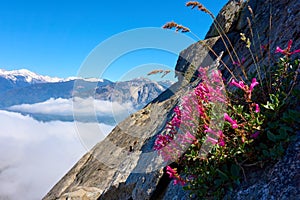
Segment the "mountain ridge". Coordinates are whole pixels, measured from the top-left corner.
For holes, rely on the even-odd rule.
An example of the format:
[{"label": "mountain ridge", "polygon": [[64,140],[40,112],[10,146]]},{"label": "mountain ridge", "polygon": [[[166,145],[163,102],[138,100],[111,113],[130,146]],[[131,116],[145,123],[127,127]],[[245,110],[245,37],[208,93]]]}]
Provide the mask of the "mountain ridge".
[{"label": "mountain ridge", "polygon": [[[1,70],[0,77],[0,109],[17,112],[19,112],[24,115],[29,115],[40,121],[49,121],[54,120],[69,121],[73,121],[73,114],[65,115],[35,113],[17,109],[16,106],[20,105],[19,107],[38,104],[53,99],[71,99],[75,97],[77,93],[80,93],[80,98],[84,99],[92,97],[96,100],[99,100],[119,103],[121,105],[131,102],[135,110],[137,110],[144,106],[156,97],[173,83],[170,81],[162,81],[156,82],[146,78],[141,77],[131,80],[114,82],[104,79],[100,79],[90,78],[86,79],[78,78],[74,78],[71,80],[47,77],[46,78],[28,70],[19,70],[7,71]],[[100,121],[113,122],[111,117],[104,119],[102,115],[97,117],[102,120]],[[86,121],[91,117],[85,117],[81,120]]]}]

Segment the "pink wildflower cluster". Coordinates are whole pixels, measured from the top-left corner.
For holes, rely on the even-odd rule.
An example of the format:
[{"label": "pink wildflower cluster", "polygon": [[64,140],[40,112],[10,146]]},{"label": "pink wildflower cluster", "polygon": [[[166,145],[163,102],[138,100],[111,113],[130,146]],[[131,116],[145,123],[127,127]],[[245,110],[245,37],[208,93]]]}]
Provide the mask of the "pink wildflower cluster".
[{"label": "pink wildflower cluster", "polygon": [[255,86],[257,86],[259,84],[256,79],[257,78],[253,78],[251,83],[250,86],[247,85],[242,81],[237,82],[236,80],[232,79],[231,84],[232,85],[233,85],[241,89],[245,92],[246,96],[246,98],[248,101],[251,100],[252,92]]},{"label": "pink wildflower cluster", "polygon": [[190,145],[191,144],[197,141],[194,131],[197,129],[198,123],[198,119],[194,116],[201,117],[205,117],[205,109],[202,103],[198,103],[195,93],[191,93],[182,99],[183,101],[180,106],[175,107],[174,111],[174,115],[171,121],[167,124],[165,134],[158,136],[155,142],[154,147],[163,158],[166,161],[173,160],[179,158],[183,152],[185,152]]},{"label": "pink wildflower cluster", "polygon": [[289,40],[287,48],[283,49],[282,49],[279,47],[277,47],[275,53],[280,53],[286,56],[287,57],[288,57],[294,54],[299,53],[300,53],[300,49],[298,49],[294,51],[291,52],[291,48],[293,41],[291,40]]},{"label": "pink wildflower cluster", "polygon": [[[203,132],[207,133],[207,141],[215,145],[216,144],[218,144],[220,146],[225,146],[224,135],[222,131],[215,131],[210,128],[206,126],[204,127],[207,129]],[[218,140],[214,138],[219,138]]]},{"label": "pink wildflower cluster", "polygon": [[174,169],[169,166],[167,166],[166,170],[168,171],[166,172],[169,176],[169,177],[174,179],[174,185],[180,184],[180,185],[184,186],[185,184],[185,182],[180,176],[177,172],[177,170],[175,167]]},{"label": "pink wildflower cluster", "polygon": [[[231,82],[231,85],[233,85],[241,89],[245,92],[245,98],[247,102],[252,102],[252,92],[255,86],[256,86],[259,84],[256,79],[257,78],[253,78],[251,83],[250,86],[246,85],[243,81],[240,81],[238,82],[233,79]],[[228,121],[231,125],[233,129],[239,128],[238,127],[237,121],[233,119],[226,113],[224,115],[224,120]],[[254,109],[255,114],[260,112],[260,108],[259,104],[255,103],[253,103],[249,105],[251,111]],[[257,132],[252,135],[251,134],[251,138],[255,138],[257,137],[259,133],[258,134]],[[244,140],[244,137],[241,139]]]},{"label": "pink wildflower cluster", "polygon": [[[175,107],[174,111],[174,115],[171,121],[167,124],[165,133],[158,136],[155,142],[154,147],[163,158],[166,161],[179,158],[181,154],[185,152],[190,145],[197,142],[197,138],[195,136],[197,133],[199,126],[209,127],[210,117],[207,115],[210,103],[222,102],[221,103],[227,102],[225,96],[222,92],[224,90],[224,86],[222,81],[221,74],[219,71],[208,72],[208,68],[200,68],[199,73],[202,79],[202,80],[194,90],[184,97],[182,98],[182,102],[180,106]],[[212,137],[208,137],[208,141],[210,141],[214,144],[219,142],[214,142],[215,138],[220,138],[219,146],[224,146],[223,133],[217,131],[216,137]]]},{"label": "pink wildflower cluster", "polygon": [[[206,102],[215,103],[225,103],[226,101],[226,97],[224,93],[225,90],[223,82],[222,75],[220,71],[215,71],[215,70],[211,72],[208,71],[208,68],[200,68],[199,71],[199,73],[203,81],[202,84],[206,83],[205,85],[207,89],[207,90],[203,91],[206,92],[207,97],[208,101]],[[196,89],[196,91],[198,87],[202,87],[200,83]]]}]

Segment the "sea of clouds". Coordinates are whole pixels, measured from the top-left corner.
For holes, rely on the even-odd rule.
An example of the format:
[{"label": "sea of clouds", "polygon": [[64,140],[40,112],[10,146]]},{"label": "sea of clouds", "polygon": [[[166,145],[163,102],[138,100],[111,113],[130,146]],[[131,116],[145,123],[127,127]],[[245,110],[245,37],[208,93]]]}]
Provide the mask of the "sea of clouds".
[{"label": "sea of clouds", "polygon": [[[19,113],[0,110],[0,120],[1,124],[0,139],[0,199],[11,199],[34,200],[41,199],[83,155],[88,151],[84,143],[92,142],[87,146],[92,146],[96,143],[104,138],[114,127],[105,124],[97,123],[65,122],[57,121],[45,122],[47,123],[37,121],[30,117],[19,114]],[[69,114],[72,110],[72,101],[64,99],[51,99],[45,102],[31,105],[26,105],[14,106],[15,111],[22,110],[33,112]],[[101,102],[102,107],[99,106],[98,111],[103,113],[108,113],[110,109],[105,102]],[[80,133],[78,133],[78,125],[80,128]],[[94,138],[97,134],[97,139]]]},{"label": "sea of clouds", "polygon": [[73,115],[74,112],[79,115],[93,115],[97,114],[99,116],[117,116],[125,114],[128,115],[128,113],[135,112],[132,103],[128,102],[129,103],[109,102],[111,101],[98,100],[91,97],[86,99],[81,98],[67,99],[58,98],[56,99],[52,98],[44,102],[37,103],[33,104],[29,104],[15,105],[8,108],[8,110],[20,112],[46,114],[67,116],[69,115]]}]

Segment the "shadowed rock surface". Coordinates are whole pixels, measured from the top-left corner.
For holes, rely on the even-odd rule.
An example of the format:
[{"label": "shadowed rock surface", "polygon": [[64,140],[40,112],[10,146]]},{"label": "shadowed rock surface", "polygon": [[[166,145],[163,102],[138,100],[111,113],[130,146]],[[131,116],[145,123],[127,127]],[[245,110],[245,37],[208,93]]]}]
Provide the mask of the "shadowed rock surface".
[{"label": "shadowed rock surface", "polygon": [[[189,194],[173,184],[164,173],[163,164],[152,149],[156,135],[163,131],[165,124],[172,114],[172,110],[180,98],[185,94],[191,86],[182,87],[185,78],[189,83],[196,67],[210,65],[216,57],[212,53],[208,53],[209,48],[214,49],[219,56],[220,51],[225,51],[222,59],[228,66],[241,74],[232,64],[235,57],[231,60],[222,41],[215,28],[211,27],[205,40],[199,42],[182,51],[177,63],[176,68],[179,81],[140,111],[132,115],[116,127],[105,140],[99,143],[76,164],[53,188],[44,198],[45,200],[60,199],[102,199],[109,200],[114,199],[118,200],[171,199],[188,199]],[[248,2],[232,0],[222,9],[217,19],[227,34],[240,58],[245,57],[246,61],[245,66],[248,71],[255,71],[255,67],[248,49],[240,39],[240,31],[251,39],[254,54],[260,64],[268,64],[268,48],[273,55],[277,46],[285,48],[289,39],[294,39],[292,49],[300,49],[300,2],[296,0],[278,0],[274,1],[262,0],[252,0]],[[284,158],[267,172],[272,174],[271,178],[259,183],[260,177],[256,177],[256,184],[250,185],[237,189],[231,199],[297,199],[299,193],[299,141],[291,145]],[[222,71],[229,80],[230,75],[223,65]],[[251,21],[253,41],[247,20],[247,16]],[[249,11],[248,4],[253,11],[253,17]],[[265,46],[265,50],[260,50],[261,45]],[[288,170],[281,171],[286,165]],[[270,30],[270,15],[272,26]],[[251,192],[253,196],[248,196]]]},{"label": "shadowed rock surface", "polygon": [[297,140],[291,144],[287,150],[285,155],[280,161],[270,168],[266,170],[258,170],[258,172],[249,173],[248,178],[250,179],[247,183],[243,183],[240,187],[227,195],[225,199],[281,199],[296,200],[300,199],[300,140],[300,130],[297,133]]}]

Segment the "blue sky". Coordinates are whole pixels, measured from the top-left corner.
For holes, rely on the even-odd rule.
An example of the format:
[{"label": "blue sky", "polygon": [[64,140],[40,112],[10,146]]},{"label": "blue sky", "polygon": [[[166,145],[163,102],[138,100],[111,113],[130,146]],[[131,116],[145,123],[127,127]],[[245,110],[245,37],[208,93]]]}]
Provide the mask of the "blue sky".
[{"label": "blue sky", "polygon": [[[134,0],[129,1],[119,0],[112,1],[92,0],[79,1],[63,0],[29,0],[25,1],[21,0],[0,1],[0,67],[9,70],[25,68],[43,75],[62,77],[76,76],[81,65],[93,49],[100,43],[114,35],[131,29],[147,27],[160,27],[170,20],[189,27],[198,38],[203,38],[209,27],[212,22],[210,18],[205,14],[185,7],[186,1],[179,0],[175,1],[165,0],[138,1]],[[153,62],[173,68],[176,62],[177,56],[166,53],[161,54],[157,51],[148,51],[145,53],[134,55],[133,54],[123,58],[116,62],[113,70],[108,71],[105,78],[117,80],[122,76],[121,72],[117,75],[118,67],[128,71],[134,66],[138,66]],[[216,15],[227,0],[204,0],[200,1]]]}]

